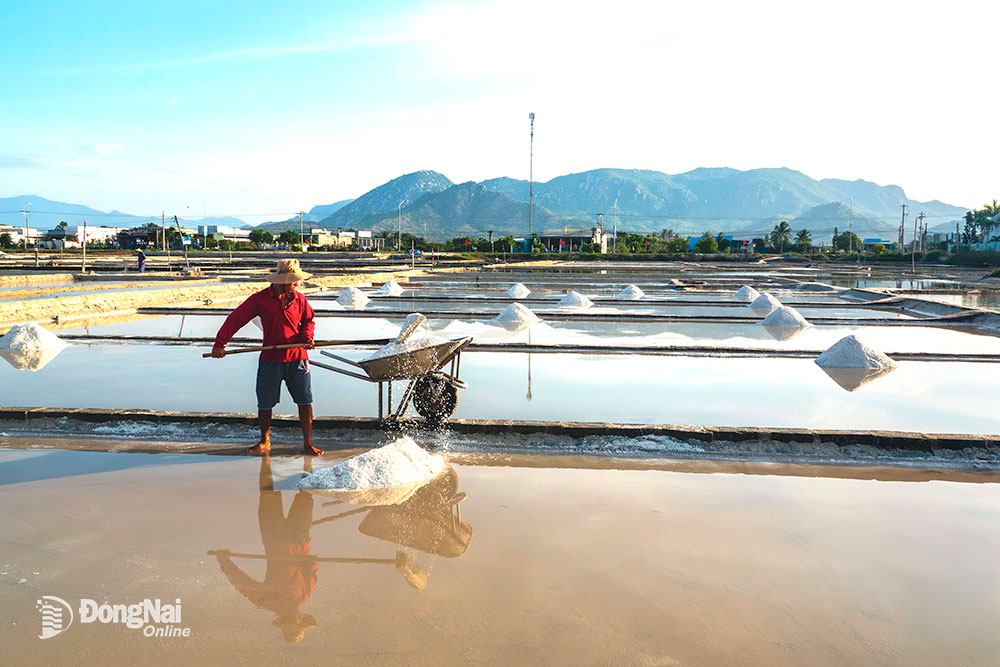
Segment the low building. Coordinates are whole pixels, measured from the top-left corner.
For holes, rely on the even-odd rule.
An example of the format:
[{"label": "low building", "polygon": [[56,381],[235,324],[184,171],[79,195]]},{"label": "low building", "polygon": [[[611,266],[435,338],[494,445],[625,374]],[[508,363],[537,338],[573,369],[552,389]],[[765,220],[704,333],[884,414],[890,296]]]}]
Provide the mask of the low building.
[{"label": "low building", "polygon": [[862,240],[862,246],[861,250],[867,252],[872,250],[875,245],[882,245],[884,248],[889,249],[895,245],[895,241],[886,240],[878,238],[867,238]]},{"label": "low building", "polygon": [[239,243],[249,243],[249,236],[251,229],[227,226],[215,225],[200,225],[197,229],[197,233],[207,239],[212,239],[219,241],[226,239]]},{"label": "low building", "polygon": [[25,239],[26,232],[29,245],[35,244],[39,239],[41,235],[37,228],[2,224],[0,227],[0,234],[9,234],[14,245],[23,244]]},{"label": "low building", "polygon": [[593,248],[593,252],[607,253],[608,235],[596,227],[588,229],[554,228],[544,229],[538,240],[547,252],[567,252],[582,251],[585,244],[590,244]]},{"label": "low building", "polygon": [[40,245],[56,249],[69,248],[81,248],[85,240],[88,245],[96,243],[117,243],[119,234],[127,230],[119,227],[97,226],[86,225],[86,230],[83,225],[73,225],[62,229],[58,228],[48,231]]}]

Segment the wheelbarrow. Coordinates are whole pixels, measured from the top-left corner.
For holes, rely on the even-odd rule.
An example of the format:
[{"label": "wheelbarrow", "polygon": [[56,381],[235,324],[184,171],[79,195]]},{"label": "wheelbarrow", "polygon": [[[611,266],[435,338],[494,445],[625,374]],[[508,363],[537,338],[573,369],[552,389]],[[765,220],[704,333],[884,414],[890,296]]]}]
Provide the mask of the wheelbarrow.
[{"label": "wheelbarrow", "polygon": [[[411,402],[416,410],[429,424],[438,425],[446,421],[455,411],[458,400],[458,389],[468,389],[468,384],[459,378],[461,351],[472,342],[473,337],[462,337],[402,351],[396,354],[374,357],[357,362],[325,350],[321,351],[322,355],[352,367],[362,370],[364,374],[311,360],[312,365],[378,385],[378,417],[380,421],[394,422],[403,417]],[[402,346],[426,319],[420,313],[408,317],[400,334],[393,342]],[[409,381],[403,395],[394,409],[392,395],[392,381]],[[385,384],[387,391],[382,391]]]}]

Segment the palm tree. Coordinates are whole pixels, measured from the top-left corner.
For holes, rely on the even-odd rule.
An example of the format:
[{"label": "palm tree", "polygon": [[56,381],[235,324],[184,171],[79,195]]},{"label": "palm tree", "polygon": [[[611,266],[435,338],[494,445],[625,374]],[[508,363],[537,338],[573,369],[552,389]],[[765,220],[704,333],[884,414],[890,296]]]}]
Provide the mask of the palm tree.
[{"label": "palm tree", "polygon": [[808,230],[803,228],[797,233],[796,238],[796,244],[803,247],[807,247],[811,245],[812,241],[811,234]]},{"label": "palm tree", "polygon": [[792,231],[787,221],[780,221],[774,228],[770,234],[772,246],[779,246],[780,248],[779,252],[783,252],[783,250],[785,243],[790,242]]}]

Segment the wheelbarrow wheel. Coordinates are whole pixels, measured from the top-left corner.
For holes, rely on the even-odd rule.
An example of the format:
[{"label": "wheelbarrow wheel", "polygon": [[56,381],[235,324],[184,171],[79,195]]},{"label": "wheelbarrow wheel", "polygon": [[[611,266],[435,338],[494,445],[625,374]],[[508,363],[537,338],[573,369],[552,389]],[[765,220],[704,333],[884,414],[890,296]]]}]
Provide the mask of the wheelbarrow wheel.
[{"label": "wheelbarrow wheel", "polygon": [[455,411],[458,400],[458,390],[440,374],[435,373],[423,377],[418,380],[414,389],[413,405],[418,413],[430,424],[439,424],[447,420]]}]

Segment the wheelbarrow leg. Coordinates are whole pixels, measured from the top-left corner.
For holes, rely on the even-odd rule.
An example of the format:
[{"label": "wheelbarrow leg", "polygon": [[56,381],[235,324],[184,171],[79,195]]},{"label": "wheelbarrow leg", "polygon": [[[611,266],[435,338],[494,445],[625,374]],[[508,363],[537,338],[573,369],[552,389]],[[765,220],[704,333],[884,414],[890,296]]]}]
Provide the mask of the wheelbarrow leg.
[{"label": "wheelbarrow leg", "polygon": [[383,417],[383,383],[379,381],[378,386],[378,420],[381,421]]}]

